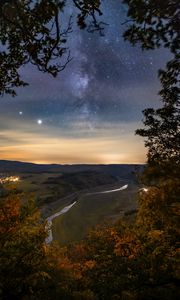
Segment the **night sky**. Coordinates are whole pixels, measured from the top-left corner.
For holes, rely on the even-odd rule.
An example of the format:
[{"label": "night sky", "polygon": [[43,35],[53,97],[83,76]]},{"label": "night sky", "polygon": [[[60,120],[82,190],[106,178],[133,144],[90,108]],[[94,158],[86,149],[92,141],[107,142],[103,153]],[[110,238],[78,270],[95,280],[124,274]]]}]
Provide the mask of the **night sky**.
[{"label": "night sky", "polygon": [[[79,163],[144,163],[146,159],[146,151],[144,147],[143,139],[134,134],[135,130],[142,127],[142,110],[148,107],[160,106],[158,91],[160,86],[157,76],[157,70],[164,66],[170,54],[163,49],[143,52],[139,47],[133,47],[121,37],[127,25],[121,25],[126,19],[125,7],[118,1],[113,1],[106,1],[106,5],[102,6],[103,14],[102,18],[107,24],[104,36],[80,30],[74,24],[73,31],[69,36],[68,42],[73,60],[68,65],[55,79],[49,75],[40,73],[36,68],[30,65],[22,68],[21,73],[30,86],[17,90],[18,97],[5,96],[0,99],[0,159],[6,159],[28,161],[39,163],[66,163],[70,164]],[[67,14],[74,12],[68,6],[64,13]]]}]

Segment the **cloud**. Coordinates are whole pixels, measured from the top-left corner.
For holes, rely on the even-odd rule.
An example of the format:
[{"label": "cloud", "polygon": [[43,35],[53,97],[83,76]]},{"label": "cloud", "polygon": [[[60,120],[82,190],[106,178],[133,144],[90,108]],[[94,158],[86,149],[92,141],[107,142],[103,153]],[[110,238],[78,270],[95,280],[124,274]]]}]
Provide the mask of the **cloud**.
[{"label": "cloud", "polygon": [[[46,130],[46,127],[35,131],[38,127],[35,125],[31,126],[31,131],[28,127],[28,123],[26,126],[18,128],[19,123],[11,122],[16,125],[14,129],[9,129],[9,128],[1,130],[0,135],[0,155],[1,159],[6,159],[28,161],[46,163],[124,163],[130,163],[145,162],[145,153],[143,144],[138,137],[132,136],[130,132],[128,134],[126,129],[126,134],[123,133],[116,124],[113,130],[110,124],[106,123],[105,128],[99,127],[93,135],[88,135],[85,133],[76,136],[73,134],[68,137],[66,134],[64,135],[61,129],[58,134],[58,129],[52,127]],[[74,130],[76,133],[78,126]]]},{"label": "cloud", "polygon": [[16,160],[37,162],[56,163],[101,163],[135,163],[144,162],[145,159],[142,145],[137,144],[133,144],[133,142],[121,140],[117,141],[106,138],[106,139],[101,138],[101,139],[94,138],[90,139],[64,139],[66,138],[55,139],[35,138],[34,141],[30,142],[31,139],[28,137],[29,142],[20,145],[12,146],[11,145],[2,147],[0,149],[0,153],[1,159],[7,159]]}]

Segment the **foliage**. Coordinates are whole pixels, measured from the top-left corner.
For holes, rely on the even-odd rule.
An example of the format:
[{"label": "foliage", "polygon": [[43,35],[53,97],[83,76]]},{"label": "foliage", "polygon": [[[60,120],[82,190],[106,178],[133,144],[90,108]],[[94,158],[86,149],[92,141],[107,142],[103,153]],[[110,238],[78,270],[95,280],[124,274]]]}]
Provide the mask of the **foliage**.
[{"label": "foliage", "polygon": [[117,299],[178,299],[179,294],[177,289],[178,277],[175,273],[177,269],[178,250],[168,243],[168,238],[163,231],[151,230],[143,234],[136,225],[132,227],[125,223],[121,222],[115,226],[106,228],[100,227],[90,233],[88,237],[80,244],[74,246],[69,251],[68,255],[73,269],[77,284],[76,288],[80,294],[85,292],[91,290],[92,294],[92,299],[100,300]]},{"label": "foliage", "polygon": [[[71,30],[71,22],[70,20],[66,30],[61,30],[59,23],[59,14],[64,7],[65,3],[64,1],[25,1],[27,0],[19,1],[8,1],[4,0],[0,9],[0,40],[3,46],[0,55],[0,72],[1,80],[0,89],[1,93],[9,93],[15,96],[15,91],[11,88],[27,84],[20,79],[19,68],[29,62],[37,66],[40,71],[47,72],[56,77],[58,71],[62,70],[65,67],[66,63],[62,65],[59,63],[51,63],[49,61],[62,56],[68,50],[64,45],[66,41],[66,36]],[[69,61],[69,57],[68,55],[67,61]]]},{"label": "foliage", "polygon": [[[59,295],[64,297],[64,300],[67,293],[63,284],[64,280],[64,271],[59,268],[60,261],[63,259],[63,252],[55,248],[45,245],[45,239],[47,235],[44,222],[40,224],[39,212],[35,207],[32,199],[23,204],[21,195],[10,195],[5,199],[1,199],[0,206],[1,213],[0,216],[0,247],[1,251],[0,262],[1,268],[0,275],[1,281],[0,289],[1,299],[36,299],[40,296],[40,299],[59,299]],[[65,279],[70,281],[70,276],[67,274]]]},{"label": "foliage", "polygon": [[135,132],[143,137],[147,137],[145,142],[145,146],[148,147],[148,162],[152,164],[161,164],[171,162],[172,165],[178,165],[180,161],[179,162],[180,152],[180,129],[179,104],[174,102],[173,104],[169,103],[164,105],[163,107],[156,110],[154,109],[146,109],[144,112],[145,119],[144,122],[146,129],[140,129]]},{"label": "foliage", "polygon": [[[107,24],[101,21],[98,21],[96,15],[97,14],[98,16],[102,16],[102,11],[100,10],[101,2],[100,0],[73,0],[74,3],[77,8],[78,8],[80,12],[77,17],[77,23],[81,29],[87,28],[87,31],[91,33],[97,31],[103,36],[104,34],[104,28]],[[92,21],[89,23],[87,20],[89,17],[90,16]]]},{"label": "foliage", "polygon": [[[48,73],[55,77],[58,73],[64,69],[71,59],[69,50],[66,45],[67,37],[72,31],[72,17],[67,15],[65,18],[66,24],[62,24],[62,15],[67,1],[55,0],[22,0],[24,1],[16,0],[1,0],[0,15],[0,43],[1,47],[0,54],[0,95],[7,93],[15,97],[16,93],[14,88],[27,85],[27,83],[22,80],[19,71],[20,67],[30,63],[36,66],[40,71]],[[77,17],[77,22],[80,28],[84,28],[88,21],[88,15],[92,20],[88,27],[90,31],[98,30],[102,32],[102,27],[96,20],[96,13],[101,14],[99,9],[100,1],[78,1],[74,0],[71,5],[75,5],[80,12]]]},{"label": "foliage", "polygon": [[158,47],[163,46],[170,49],[172,53],[177,53],[179,45],[179,37],[178,33],[179,25],[179,0],[169,0],[165,1],[161,0],[147,0],[122,0],[127,6],[128,12],[127,14],[131,21],[130,22],[131,24],[128,29],[124,34],[125,39],[128,39],[133,44],[140,42],[142,45],[143,49],[153,49]]},{"label": "foliage", "polygon": [[125,40],[129,40],[133,45],[137,43],[141,44],[142,49],[153,49],[161,47],[169,48],[168,49],[171,53],[171,59],[167,63],[166,70],[159,70],[159,77],[162,85],[162,89],[159,93],[162,99],[163,105],[161,108],[155,110],[151,108],[144,110],[144,122],[145,128],[137,130],[136,133],[146,138],[145,145],[148,149],[148,163],[157,163],[159,164],[163,162],[167,163],[169,160],[176,165],[179,164],[180,150],[180,141],[179,92],[179,57],[180,36],[179,33],[180,24],[179,7],[179,1],[175,0],[160,1],[148,0],[150,1],[140,0],[124,0],[123,2],[128,5],[128,17],[130,18],[128,28],[124,33]]},{"label": "foliage", "polygon": [[88,300],[131,299],[137,300],[154,299],[178,299],[177,283],[179,283],[179,276],[177,267],[178,253],[177,234],[178,236],[177,210],[172,207],[174,219],[170,218],[170,208],[162,210],[167,196],[171,194],[173,200],[176,195],[172,194],[173,186],[165,191],[161,201],[156,201],[162,195],[156,191],[151,193],[141,202],[136,224],[129,224],[123,220],[112,226],[96,227],[81,243],[71,245],[67,248],[60,248],[56,245],[50,246],[45,245],[44,240],[47,235],[44,224],[39,222],[39,214],[32,200],[22,203],[22,197],[16,194],[9,195],[6,199],[1,199],[1,217],[0,221],[1,247],[1,299],[41,299]]}]

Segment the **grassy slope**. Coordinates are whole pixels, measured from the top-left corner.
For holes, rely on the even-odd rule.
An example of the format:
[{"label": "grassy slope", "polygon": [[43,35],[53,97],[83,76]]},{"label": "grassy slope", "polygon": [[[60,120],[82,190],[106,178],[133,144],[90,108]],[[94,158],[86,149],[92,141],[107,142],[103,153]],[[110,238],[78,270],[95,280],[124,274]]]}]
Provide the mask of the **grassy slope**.
[{"label": "grassy slope", "polygon": [[[22,191],[28,194],[33,193],[38,200],[38,205],[43,208],[42,212],[45,218],[46,217],[58,211],[75,200],[67,197],[66,196],[75,192],[85,190],[79,193],[78,203],[66,214],[54,220],[53,225],[53,236],[64,244],[74,240],[78,240],[84,237],[88,230],[94,226],[108,219],[116,219],[128,210],[132,210],[136,207],[135,198],[135,185],[131,184],[127,190],[109,194],[85,196],[85,191],[100,191],[119,187],[127,183],[127,180],[123,179],[117,185],[117,178],[108,174],[91,171],[81,171],[83,172],[65,173],[23,173],[19,174],[22,180],[16,184],[17,189]],[[99,188],[94,188],[99,185]]]},{"label": "grassy slope", "polygon": [[115,193],[83,196],[83,195],[80,196],[76,204],[70,211],[63,215],[53,220],[53,235],[54,239],[59,241],[62,244],[66,244],[72,241],[80,240],[85,236],[89,229],[107,220],[114,220],[122,216],[126,212],[134,209],[137,207],[136,200],[136,194],[137,188],[134,184],[130,184],[127,190],[121,191]]},{"label": "grassy slope", "polygon": [[17,188],[20,190],[21,190],[26,193],[36,193],[37,196],[46,194],[50,192],[49,189],[48,185],[42,184],[50,177],[48,176],[52,176],[56,177],[58,175],[56,174],[43,173],[39,174],[26,174],[22,173],[24,174],[19,174],[20,178],[20,180],[17,184]]}]

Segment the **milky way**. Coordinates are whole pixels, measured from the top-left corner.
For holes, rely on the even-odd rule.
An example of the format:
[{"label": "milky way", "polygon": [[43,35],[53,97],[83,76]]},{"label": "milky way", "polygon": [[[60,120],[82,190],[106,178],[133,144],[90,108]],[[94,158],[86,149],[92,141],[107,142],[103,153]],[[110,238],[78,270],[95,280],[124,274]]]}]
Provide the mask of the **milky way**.
[{"label": "milky way", "polygon": [[[75,26],[68,39],[68,45],[71,51],[72,60],[65,69],[55,79],[46,74],[42,74],[30,65],[22,68],[21,73],[24,79],[29,82],[29,86],[17,90],[18,96],[12,99],[9,95],[1,98],[0,107],[0,158],[7,159],[15,159],[38,162],[77,163],[104,163],[145,162],[145,152],[142,139],[134,135],[135,129],[141,126],[142,115],[141,111],[145,108],[159,105],[157,93],[159,88],[159,82],[157,76],[157,70],[164,66],[170,54],[162,49],[154,51],[141,52],[140,47],[133,47],[122,39],[122,34],[126,27],[123,23],[126,19],[126,8],[118,1],[104,1],[103,12],[103,19],[107,24],[103,36],[80,29]],[[69,13],[70,8],[67,7],[65,14]]]}]

